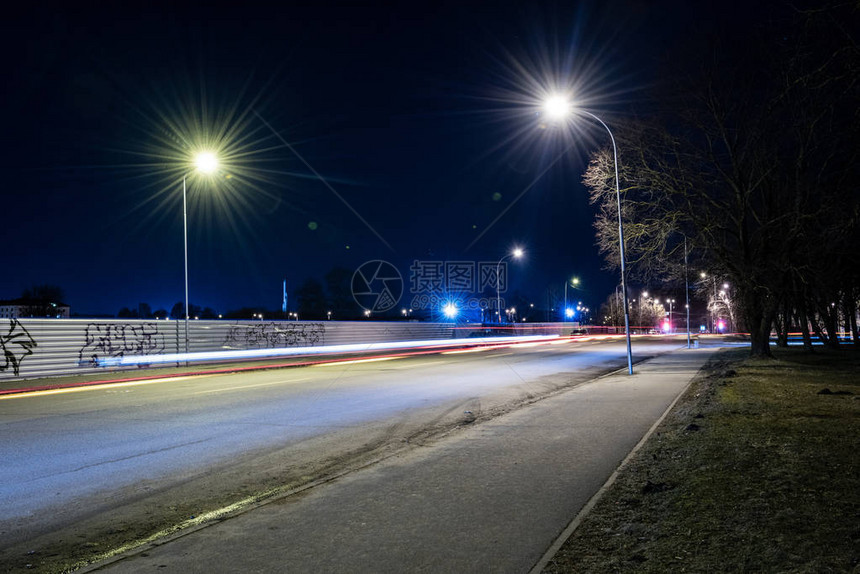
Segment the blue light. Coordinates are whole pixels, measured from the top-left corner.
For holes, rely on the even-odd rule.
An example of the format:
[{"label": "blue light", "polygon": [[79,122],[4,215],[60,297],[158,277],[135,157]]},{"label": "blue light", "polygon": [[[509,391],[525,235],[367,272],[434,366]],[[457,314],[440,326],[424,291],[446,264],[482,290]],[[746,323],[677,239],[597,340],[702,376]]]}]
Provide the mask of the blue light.
[{"label": "blue light", "polygon": [[568,318],[572,318],[575,314],[574,310],[570,308],[567,308],[565,311],[565,316]]},{"label": "blue light", "polygon": [[449,302],[442,309],[444,314],[446,318],[452,319],[456,317],[459,311],[454,304]]}]

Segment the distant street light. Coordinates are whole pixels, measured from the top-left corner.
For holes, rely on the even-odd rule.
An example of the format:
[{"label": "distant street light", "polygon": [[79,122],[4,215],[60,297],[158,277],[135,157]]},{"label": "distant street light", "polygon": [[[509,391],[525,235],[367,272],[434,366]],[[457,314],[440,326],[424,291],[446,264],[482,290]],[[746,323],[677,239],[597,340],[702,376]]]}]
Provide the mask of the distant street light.
[{"label": "distant street light", "polygon": [[499,261],[497,265],[497,271],[496,275],[497,281],[497,312],[499,316],[499,324],[502,320],[500,298],[500,267],[502,262],[506,259],[512,257],[518,259],[522,257],[524,253],[522,249],[516,247],[512,252],[502,257]]},{"label": "distant street light", "polygon": [[566,97],[559,95],[553,95],[545,100],[543,104],[543,110],[551,118],[558,120],[564,119],[572,114],[583,114],[591,118],[604,127],[609,134],[613,149],[618,218],[621,276],[621,284],[623,295],[628,366],[628,373],[633,375],[632,354],[626,284],[626,269],[621,204],[617,147],[614,136],[605,122],[592,113],[581,108],[574,107]]},{"label": "distant street light", "polygon": [[[187,172],[183,177],[183,225],[184,247],[185,294],[185,322],[184,326],[185,352],[188,353],[189,349],[188,321],[190,312],[189,307],[188,282],[188,251],[187,228]],[[215,172],[218,167],[218,161],[216,155],[211,152],[207,151],[196,154],[193,163],[197,171],[207,175]]]},{"label": "distant street light", "polygon": [[577,288],[579,284],[579,278],[575,277],[570,280],[565,280],[564,301],[565,316],[568,318],[572,317],[573,315],[572,311],[568,307],[568,301],[567,292],[568,284],[572,284],[573,288]]},{"label": "distant street light", "polygon": [[443,308],[443,312],[446,318],[453,319],[457,316],[458,312],[457,306],[449,302]]}]

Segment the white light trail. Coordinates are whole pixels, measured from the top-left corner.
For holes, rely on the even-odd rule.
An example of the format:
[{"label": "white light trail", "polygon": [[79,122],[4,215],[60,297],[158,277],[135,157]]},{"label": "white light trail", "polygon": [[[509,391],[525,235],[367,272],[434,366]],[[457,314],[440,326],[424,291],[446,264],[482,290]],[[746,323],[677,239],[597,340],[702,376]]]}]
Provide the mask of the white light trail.
[{"label": "white light trail", "polygon": [[275,348],[181,353],[111,357],[100,359],[98,364],[103,367],[130,366],[145,364],[161,364],[179,362],[210,361],[246,359],[261,359],[279,357],[306,355],[321,355],[422,348],[427,349],[451,347],[464,347],[478,345],[548,341],[557,339],[560,335],[531,335],[527,336],[490,337],[462,339],[445,339],[346,344],[314,347]]}]

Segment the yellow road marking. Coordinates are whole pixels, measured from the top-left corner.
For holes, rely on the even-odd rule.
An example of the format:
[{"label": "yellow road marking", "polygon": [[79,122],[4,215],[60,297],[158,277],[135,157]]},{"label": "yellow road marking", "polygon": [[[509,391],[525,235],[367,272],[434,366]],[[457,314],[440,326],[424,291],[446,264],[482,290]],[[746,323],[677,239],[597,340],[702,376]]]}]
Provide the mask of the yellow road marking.
[{"label": "yellow road marking", "polygon": [[397,359],[404,358],[402,357],[379,357],[375,358],[361,359],[355,360],[345,361],[325,363],[310,365],[312,367],[327,367],[347,365],[371,362],[387,361]]},{"label": "yellow road marking", "polygon": [[213,375],[194,375],[196,376],[173,377],[149,379],[137,381],[130,381],[117,383],[99,384],[66,388],[50,389],[12,394],[4,395],[0,395],[0,400],[61,394],[111,389],[132,386],[144,385],[167,382],[172,382]]},{"label": "yellow road marking", "polygon": [[483,347],[471,349],[466,349],[447,351],[441,353],[442,355],[459,354],[472,353],[486,351],[493,349],[504,348],[508,345],[498,345],[496,346]]}]

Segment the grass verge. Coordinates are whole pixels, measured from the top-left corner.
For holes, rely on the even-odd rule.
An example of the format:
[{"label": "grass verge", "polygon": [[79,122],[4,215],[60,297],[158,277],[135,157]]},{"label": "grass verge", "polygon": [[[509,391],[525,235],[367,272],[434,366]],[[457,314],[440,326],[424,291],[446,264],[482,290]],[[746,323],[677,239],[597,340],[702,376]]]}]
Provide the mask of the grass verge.
[{"label": "grass verge", "polygon": [[708,366],[706,375],[694,381],[683,398],[546,567],[544,573],[599,572],[860,572],[860,352],[848,351],[777,349],[773,360],[746,359],[746,351],[722,351]]}]

